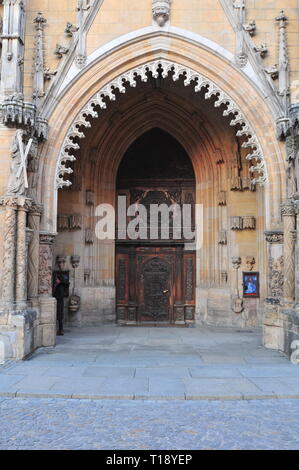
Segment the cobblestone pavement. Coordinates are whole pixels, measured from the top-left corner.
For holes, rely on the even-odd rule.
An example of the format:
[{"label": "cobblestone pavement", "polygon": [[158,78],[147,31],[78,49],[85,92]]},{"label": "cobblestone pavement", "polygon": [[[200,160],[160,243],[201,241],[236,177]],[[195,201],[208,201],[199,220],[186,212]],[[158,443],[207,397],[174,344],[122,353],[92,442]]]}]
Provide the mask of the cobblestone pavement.
[{"label": "cobblestone pavement", "polygon": [[103,449],[154,450],[235,449],[247,450],[259,449],[299,449],[299,400],[213,401],[121,401],[107,400],[99,401],[85,400],[1,398],[0,403],[0,449],[54,449]]},{"label": "cobblestone pavement", "polygon": [[0,368],[0,397],[63,398],[78,399],[82,398],[144,400],[162,399],[171,400],[229,399],[242,400],[264,398],[299,398],[299,366],[292,365],[287,357],[276,351],[266,350],[261,344],[261,332],[257,330],[240,330],[225,328],[198,327],[194,328],[127,328],[110,325],[96,328],[71,329],[63,338],[59,337],[56,348],[40,348],[29,360],[12,363]]}]

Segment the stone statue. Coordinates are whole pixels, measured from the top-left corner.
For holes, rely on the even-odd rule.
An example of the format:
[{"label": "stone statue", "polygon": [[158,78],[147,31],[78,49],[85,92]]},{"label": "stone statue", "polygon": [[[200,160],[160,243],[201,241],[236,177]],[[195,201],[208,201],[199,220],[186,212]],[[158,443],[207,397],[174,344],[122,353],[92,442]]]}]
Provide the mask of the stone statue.
[{"label": "stone statue", "polygon": [[290,181],[290,190],[292,194],[299,192],[299,137],[290,136],[286,140],[287,157],[288,167],[288,177]]},{"label": "stone statue", "polygon": [[12,160],[10,170],[10,176],[8,184],[7,193],[9,195],[26,195],[28,189],[27,166],[27,159],[32,143],[33,139],[30,139],[25,150],[23,140],[25,133],[23,130],[17,130],[12,144]]},{"label": "stone statue", "polygon": [[7,192],[8,194],[17,195],[17,194],[24,195],[26,190],[25,185],[25,181],[23,175],[18,178],[19,171],[22,167],[22,161],[20,149],[19,144],[19,139],[23,140],[24,132],[21,130],[17,130],[12,144],[12,160],[10,169],[11,173],[9,179]]}]

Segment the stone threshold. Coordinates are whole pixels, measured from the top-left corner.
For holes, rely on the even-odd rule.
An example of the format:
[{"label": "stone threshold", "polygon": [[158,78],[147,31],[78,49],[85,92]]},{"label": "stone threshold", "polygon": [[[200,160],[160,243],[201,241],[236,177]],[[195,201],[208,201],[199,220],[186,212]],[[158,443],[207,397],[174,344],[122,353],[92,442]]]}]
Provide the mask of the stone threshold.
[{"label": "stone threshold", "polygon": [[171,395],[166,395],[137,394],[115,395],[102,394],[76,393],[70,394],[66,393],[32,392],[23,392],[0,392],[0,398],[36,398],[59,399],[104,400],[120,400],[163,401],[242,401],[265,400],[295,399],[299,399],[299,394],[242,394],[236,393],[229,395],[215,395],[211,394],[195,395],[191,394]]}]

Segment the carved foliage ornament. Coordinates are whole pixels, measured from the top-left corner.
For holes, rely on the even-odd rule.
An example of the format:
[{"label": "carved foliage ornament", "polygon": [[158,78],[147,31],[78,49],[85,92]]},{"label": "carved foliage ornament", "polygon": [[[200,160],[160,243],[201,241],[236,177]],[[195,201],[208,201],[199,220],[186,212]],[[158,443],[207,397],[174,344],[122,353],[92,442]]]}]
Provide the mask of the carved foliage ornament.
[{"label": "carved foliage ornament", "polygon": [[274,244],[272,243],[278,244],[282,244],[284,239],[284,233],[281,231],[267,231],[266,233],[265,231],[266,241],[269,243]]},{"label": "carved foliage ornament", "polygon": [[148,82],[151,74],[154,78],[162,77],[164,79],[169,77],[175,82],[183,76],[185,87],[193,85],[195,93],[199,93],[203,88],[208,88],[205,94],[205,99],[216,98],[214,105],[217,109],[223,105],[227,106],[223,112],[223,116],[234,116],[230,123],[231,126],[239,126],[239,130],[235,133],[239,137],[246,137],[247,139],[242,145],[243,148],[251,149],[251,151],[246,157],[252,164],[249,172],[257,174],[253,180],[254,184],[264,184],[267,179],[267,174],[262,150],[257,137],[255,133],[237,105],[232,99],[213,82],[204,76],[189,68],[166,60],[157,60],[131,70],[121,75],[101,89],[97,94],[93,96],[77,116],[69,130],[64,142],[57,166],[56,179],[56,187],[57,189],[72,185],[70,181],[65,181],[63,178],[66,173],[72,173],[72,169],[65,165],[65,163],[77,160],[71,153],[80,148],[79,144],[74,140],[84,138],[85,134],[78,129],[81,127],[90,128],[91,124],[87,117],[98,118],[100,114],[94,108],[106,109],[106,105],[107,98],[112,101],[116,101],[116,95],[115,90],[118,89],[120,93],[126,93],[128,85],[134,88],[137,86],[137,79],[140,77],[142,82]]}]

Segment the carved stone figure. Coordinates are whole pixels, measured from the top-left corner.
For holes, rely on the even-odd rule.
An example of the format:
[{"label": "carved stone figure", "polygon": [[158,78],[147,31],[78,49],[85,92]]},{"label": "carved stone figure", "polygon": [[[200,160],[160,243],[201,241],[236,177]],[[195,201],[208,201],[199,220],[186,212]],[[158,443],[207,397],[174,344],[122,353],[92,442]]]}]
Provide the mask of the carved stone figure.
[{"label": "carved stone figure", "polygon": [[80,309],[81,301],[80,297],[76,295],[72,295],[69,300],[69,310],[71,313],[75,313]]},{"label": "carved stone figure", "polygon": [[170,0],[153,0],[153,8],[152,10],[153,14],[153,18],[157,23],[162,28],[169,19],[170,15]]},{"label": "carved stone figure", "polygon": [[234,269],[238,270],[240,268],[242,261],[241,257],[233,257],[232,260],[232,264]]},{"label": "carved stone figure", "polygon": [[237,297],[234,301],[233,305],[233,309],[234,313],[239,314],[243,312],[244,311],[244,307],[243,300],[239,297]]},{"label": "carved stone figure", "polygon": [[243,27],[245,31],[246,31],[251,35],[249,36],[253,36],[255,34],[256,30],[256,22],[257,21],[253,20],[247,24],[244,24]]},{"label": "carved stone figure", "polygon": [[294,136],[289,136],[286,140],[287,161],[288,163],[288,173],[290,192],[289,196],[299,192],[299,136],[292,137]]},{"label": "carved stone figure", "polygon": [[60,59],[69,52],[69,48],[66,47],[59,44],[56,44],[56,47],[54,53]]},{"label": "carved stone figure", "polygon": [[255,258],[251,256],[247,256],[246,259],[246,265],[248,270],[251,271],[252,271],[256,263],[256,262]]},{"label": "carved stone figure", "polygon": [[75,269],[79,267],[80,261],[80,256],[78,255],[74,255],[72,256],[71,257],[71,263],[73,268]]},{"label": "carved stone figure", "polygon": [[12,144],[12,153],[11,172],[8,184],[7,193],[9,195],[25,195],[27,191],[28,187],[27,172],[27,158],[32,142],[31,138],[29,142],[25,151],[24,150],[24,145],[23,141],[24,137],[24,131],[20,130],[17,130]]}]

